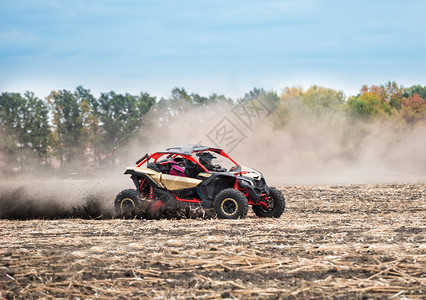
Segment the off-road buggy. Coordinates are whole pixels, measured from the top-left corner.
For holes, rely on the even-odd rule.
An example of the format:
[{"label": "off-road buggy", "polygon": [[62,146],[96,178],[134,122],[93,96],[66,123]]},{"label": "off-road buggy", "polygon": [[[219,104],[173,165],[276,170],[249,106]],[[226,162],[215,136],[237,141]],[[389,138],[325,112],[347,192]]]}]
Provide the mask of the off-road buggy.
[{"label": "off-road buggy", "polygon": [[[131,216],[141,201],[155,201],[161,205],[179,201],[209,209],[213,208],[218,218],[233,219],[246,217],[249,205],[251,205],[255,214],[260,217],[280,217],[285,208],[285,199],[280,191],[267,185],[263,176],[259,171],[240,165],[236,162],[221,149],[197,145],[185,145],[169,148],[165,151],[145,155],[136,162],[136,166],[126,168],[125,174],[130,174],[136,189],[127,189],[120,192],[115,199],[115,208],[118,216]],[[214,155],[218,155],[232,166],[228,170],[218,164],[213,165],[212,161],[218,157]]]}]

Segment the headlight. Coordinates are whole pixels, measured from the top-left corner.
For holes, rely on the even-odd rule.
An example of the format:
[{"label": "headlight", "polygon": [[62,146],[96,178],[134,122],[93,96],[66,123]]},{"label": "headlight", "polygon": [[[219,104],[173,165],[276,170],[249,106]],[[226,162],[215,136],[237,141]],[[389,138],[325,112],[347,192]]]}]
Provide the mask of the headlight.
[{"label": "headlight", "polygon": [[254,186],[254,183],[252,181],[244,179],[239,179],[239,182],[243,184],[248,185]]}]

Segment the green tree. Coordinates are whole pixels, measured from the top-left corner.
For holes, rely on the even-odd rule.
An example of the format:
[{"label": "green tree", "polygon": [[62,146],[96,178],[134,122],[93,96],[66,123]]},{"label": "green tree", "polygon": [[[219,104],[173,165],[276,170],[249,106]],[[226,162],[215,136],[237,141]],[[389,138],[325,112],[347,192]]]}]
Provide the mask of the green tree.
[{"label": "green tree", "polygon": [[426,99],[426,86],[417,85],[413,85],[405,90],[404,97],[405,98],[407,98],[414,95],[415,94],[419,95],[421,99]]},{"label": "green tree", "polygon": [[134,96],[129,94],[121,95],[112,91],[108,93],[102,93],[98,101],[99,104],[96,108],[96,113],[102,127],[103,136],[102,141],[104,149],[104,154],[111,153],[116,146],[129,141],[140,128],[144,117],[156,101],[156,98],[151,96],[147,93],[142,93],[138,96]]},{"label": "green tree", "polygon": [[202,106],[211,103],[210,98],[208,97],[202,96],[198,94],[194,93],[190,94],[191,102],[194,106]]},{"label": "green tree", "polygon": [[244,95],[243,99],[240,100],[245,101],[250,101],[258,98],[262,96],[266,93],[264,89],[265,88],[260,88],[254,87],[254,88]]},{"label": "green tree", "polygon": [[202,109],[206,106],[219,103],[228,104],[233,104],[232,99],[225,96],[214,93],[207,96],[202,96],[196,93],[189,94],[184,88],[175,87],[171,92],[171,96],[168,98],[161,98],[159,102],[153,108],[153,112],[161,122],[167,123],[173,118],[183,114],[187,112],[191,109],[196,108]]},{"label": "green tree", "polygon": [[224,95],[219,95],[215,93],[209,95],[208,99],[205,104],[207,105],[210,104],[222,103],[223,104],[234,104],[233,100],[231,98],[227,97]]},{"label": "green tree", "polygon": [[38,158],[40,163],[47,163],[49,149],[51,138],[51,132],[49,122],[49,110],[47,104],[42,100],[34,96],[34,93],[30,92],[26,92],[24,96],[26,101],[26,106],[24,114],[23,127],[23,132],[22,141],[24,146],[33,154]]},{"label": "green tree", "polygon": [[48,98],[47,98],[51,108],[53,115],[54,132],[52,145],[55,151],[55,153],[59,158],[61,166],[66,162],[71,162],[75,159],[80,158],[80,162],[84,155],[86,144],[84,143],[86,139],[85,130],[83,122],[83,114],[81,108],[81,99],[79,98],[72,92],[67,90],[62,90],[60,91],[52,91]]},{"label": "green tree", "polygon": [[41,162],[46,163],[47,161],[50,142],[50,128],[48,120],[48,108],[45,102],[38,98],[31,92],[26,92],[23,98],[19,93],[3,93],[0,97],[0,107],[1,111],[0,116],[1,122],[0,126],[4,136],[0,145],[1,151],[5,154],[8,166],[23,168],[35,157]]},{"label": "green tree", "polygon": [[268,110],[274,110],[279,102],[279,98],[276,92],[272,91],[265,91],[264,88],[257,88],[255,87],[247,93],[245,94],[243,98],[238,101],[239,102],[243,102],[247,103],[251,101],[259,101],[262,105],[266,106]]},{"label": "green tree", "polygon": [[98,99],[95,98],[88,89],[84,89],[82,86],[78,86],[75,91],[74,94],[78,101],[80,106],[82,118],[84,143],[88,146],[86,146],[90,156],[92,157],[92,160],[95,165],[101,162],[102,146],[102,130],[99,118],[97,111],[99,104]]},{"label": "green tree", "polygon": [[20,167],[21,153],[23,141],[24,131],[25,100],[19,93],[2,93],[0,97],[0,114],[2,138],[0,144],[1,151],[3,154],[5,162],[9,168]]},{"label": "green tree", "polygon": [[175,116],[183,113],[187,111],[192,107],[193,107],[193,100],[191,96],[187,92],[184,88],[180,88],[176,87],[171,91],[171,96],[167,105],[168,109],[167,109],[169,113],[173,116]]}]

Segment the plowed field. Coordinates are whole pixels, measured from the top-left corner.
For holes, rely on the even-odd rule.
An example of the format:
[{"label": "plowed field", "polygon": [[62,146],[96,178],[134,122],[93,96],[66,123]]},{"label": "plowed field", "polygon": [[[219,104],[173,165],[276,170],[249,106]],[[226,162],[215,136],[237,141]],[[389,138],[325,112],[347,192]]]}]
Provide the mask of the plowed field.
[{"label": "plowed field", "polygon": [[22,220],[0,220],[0,298],[97,298],[101,299],[150,298],[280,298],[288,299],[323,298],[382,298],[403,299],[426,298],[426,184],[395,184],[389,185],[291,186],[280,187],[287,201],[286,211],[280,219],[260,219],[250,213],[248,218],[240,220],[196,219],[164,220],[116,219],[90,220],[86,219]]}]

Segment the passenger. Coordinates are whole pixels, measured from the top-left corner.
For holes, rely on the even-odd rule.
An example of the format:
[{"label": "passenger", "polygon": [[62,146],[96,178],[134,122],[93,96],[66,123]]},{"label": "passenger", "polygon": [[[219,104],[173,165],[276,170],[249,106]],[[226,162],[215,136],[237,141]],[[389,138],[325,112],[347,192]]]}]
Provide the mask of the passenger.
[{"label": "passenger", "polygon": [[184,163],[175,162],[175,161],[171,163],[171,168],[169,172],[170,175],[180,176],[184,177],[188,177],[187,176],[185,173],[185,168],[183,164]]}]

